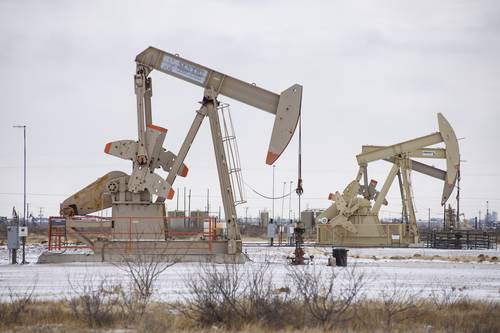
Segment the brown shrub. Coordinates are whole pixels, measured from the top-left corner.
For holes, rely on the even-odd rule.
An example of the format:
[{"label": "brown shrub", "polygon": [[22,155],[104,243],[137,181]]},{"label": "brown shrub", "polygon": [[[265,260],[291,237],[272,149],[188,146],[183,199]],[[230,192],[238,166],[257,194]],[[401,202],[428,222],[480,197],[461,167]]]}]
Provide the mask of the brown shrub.
[{"label": "brown shrub", "polygon": [[187,279],[186,285],[189,291],[189,295],[184,297],[184,302],[177,304],[176,309],[204,327],[221,326],[233,329],[239,329],[245,325],[258,323],[267,327],[278,329],[297,321],[296,315],[299,307],[289,298],[290,288],[286,286],[275,287],[272,282],[272,276],[269,263],[242,270],[242,266],[229,264],[221,265],[210,263],[202,266],[196,277]]},{"label": "brown shrub", "polygon": [[72,290],[78,295],[71,298],[67,301],[68,306],[76,319],[84,321],[90,327],[99,327],[111,325],[116,319],[116,312],[120,304],[121,285],[111,283],[107,277],[93,277],[85,276],[84,281],[75,286],[68,277]]},{"label": "brown shrub", "polygon": [[8,288],[9,293],[9,302],[0,303],[0,323],[5,325],[9,325],[18,322],[20,315],[24,312],[28,305],[33,302],[33,294],[36,288],[37,284],[37,279],[36,277],[31,286],[27,287],[23,292],[18,293],[14,292],[11,288]]},{"label": "brown shrub", "polygon": [[326,271],[322,270],[317,270],[314,266],[290,267],[288,274],[297,294],[294,301],[302,308],[305,309],[306,319],[309,326],[319,326],[326,329],[331,329],[353,319],[356,311],[351,311],[353,306],[360,296],[364,283],[364,274],[357,274],[355,266],[341,270],[344,275],[342,280],[347,282],[339,282],[338,273],[332,268]]}]

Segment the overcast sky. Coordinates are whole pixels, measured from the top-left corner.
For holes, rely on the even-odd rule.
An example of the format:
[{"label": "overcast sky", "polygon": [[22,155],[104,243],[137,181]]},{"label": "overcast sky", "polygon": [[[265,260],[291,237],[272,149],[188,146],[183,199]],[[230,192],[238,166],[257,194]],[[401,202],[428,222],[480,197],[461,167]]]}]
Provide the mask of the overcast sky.
[{"label": "overcast sky", "polygon": [[[0,215],[10,216],[12,205],[22,211],[22,131],[11,126],[25,123],[28,127],[28,200],[35,215],[41,206],[45,215],[57,215],[60,201],[111,170],[131,171],[131,163],[103,153],[104,145],[110,141],[137,138],[135,100],[133,81],[135,55],[151,45],[278,93],[295,83],[303,84],[303,207],[326,209],[328,193],[343,189],[357,174],[356,156],[363,144],[388,145],[438,131],[436,112],[443,112],[460,138],[462,165],[462,210],[468,218],[485,212],[487,199],[491,209],[500,210],[500,129],[500,3],[496,1],[97,1],[7,1],[0,1],[0,173]],[[239,146],[245,182],[268,196],[272,191],[272,168],[264,164],[274,119],[271,114],[222,97],[222,101],[230,103]],[[192,121],[202,95],[202,89],[156,71],[153,76],[153,123],[169,129],[165,142],[167,149],[177,152]],[[211,206],[219,208],[220,200],[213,150],[206,121],[186,159],[191,174],[186,178],[177,178],[175,187],[192,189],[191,209],[206,207],[206,188],[211,188]],[[441,181],[413,173],[412,178],[417,217],[426,218],[429,207],[433,216],[441,216],[440,200],[442,185]],[[276,195],[281,194],[284,182],[297,181],[297,141],[295,137],[276,165]],[[256,215],[260,209],[271,209],[271,203],[246,188],[248,203],[237,207],[240,215]],[[395,183],[388,197],[389,205],[382,210],[382,217],[398,217],[400,209],[399,189]],[[391,166],[385,162],[377,162],[369,166],[370,178],[378,179],[380,188]],[[282,201],[275,201],[275,215],[281,215]],[[284,205],[284,215],[288,217],[288,200]],[[175,200],[168,203],[168,209],[175,209]],[[296,211],[297,201],[294,195],[292,208]],[[445,167],[440,160],[432,165]]]}]

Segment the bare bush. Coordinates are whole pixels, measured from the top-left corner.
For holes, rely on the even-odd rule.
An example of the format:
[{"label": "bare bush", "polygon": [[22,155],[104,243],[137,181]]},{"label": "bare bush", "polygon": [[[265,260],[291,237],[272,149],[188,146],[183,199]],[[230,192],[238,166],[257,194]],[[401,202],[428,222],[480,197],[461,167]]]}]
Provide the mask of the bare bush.
[{"label": "bare bush", "polygon": [[186,314],[199,322],[202,326],[209,326],[215,324],[221,324],[226,326],[230,326],[236,323],[235,319],[244,315],[237,302],[238,298],[243,297],[243,291],[239,288],[242,281],[242,277],[240,273],[240,266],[227,264],[222,266],[220,271],[218,265],[212,263],[204,264],[200,265],[200,271],[195,278],[190,278],[186,280],[186,285],[191,293],[186,297],[187,309],[181,308]]},{"label": "bare bush", "polygon": [[129,278],[129,285],[127,290],[123,289],[121,295],[124,308],[130,316],[135,317],[143,314],[153,295],[155,283],[163,272],[174,265],[177,261],[173,260],[169,260],[165,256],[155,255],[136,254],[131,256],[125,257],[123,259],[117,267],[126,273]]},{"label": "bare bush", "polygon": [[201,273],[186,282],[190,293],[184,299],[183,312],[204,326],[221,325],[231,328],[239,328],[243,325],[253,324],[257,323],[266,327],[278,328],[291,327],[304,327],[306,316],[316,325],[331,329],[336,322],[349,319],[354,314],[346,315],[360,293],[363,282],[363,275],[355,274],[355,268],[344,270],[342,282],[337,282],[334,270],[322,271],[312,267],[303,268],[295,267],[289,271],[289,277],[295,287],[283,286],[277,289],[272,280],[272,274],[269,264],[246,266],[246,271],[237,265],[221,265],[209,264],[201,267]]},{"label": "bare bush", "polygon": [[122,260],[115,266],[127,274],[129,278],[129,283],[126,289],[121,288],[121,304],[122,308],[130,319],[134,319],[138,316],[142,316],[151,300],[155,289],[155,284],[161,273],[178,262],[176,258],[161,254],[150,254],[138,253],[136,254],[122,257]]},{"label": "bare bush", "polygon": [[[433,288],[428,298],[429,302],[429,308],[432,312],[437,313],[446,311],[448,315],[442,322],[443,327],[446,327],[446,331],[453,332],[461,330],[463,331],[482,332],[494,331],[496,330],[490,330],[489,326],[492,324],[485,318],[484,313],[488,313],[488,311],[481,311],[478,313],[474,313],[473,309],[477,308],[477,304],[469,299],[465,293],[466,287],[456,287],[449,284],[450,282],[442,281],[437,283]],[[476,316],[475,320],[465,319],[465,321],[461,312],[468,312],[472,316]],[[484,302],[481,306],[489,307],[490,303]]]},{"label": "bare bush", "polygon": [[154,289],[154,285],[160,274],[170,267],[174,265],[177,261],[165,261],[164,257],[160,255],[145,255],[139,254],[124,258],[118,267],[122,270],[127,273],[130,278],[135,290],[138,292],[140,297],[146,300],[152,296]]},{"label": "bare bush", "polygon": [[245,293],[247,297],[248,307],[249,308],[247,312],[254,312],[252,313],[248,313],[248,315],[252,314],[254,317],[261,318],[267,317],[273,309],[269,308],[270,303],[269,301],[273,294],[273,285],[269,270],[270,266],[268,262],[264,264],[256,266],[255,269],[247,274],[245,285],[246,283]]},{"label": "bare bush", "polygon": [[416,291],[400,285],[396,279],[396,277],[390,285],[385,285],[379,293],[379,298],[381,299],[384,322],[387,330],[391,329],[395,321],[400,323],[411,318],[415,318],[418,314],[418,306],[420,302],[420,297],[423,291]]},{"label": "bare bush", "polygon": [[313,321],[326,329],[331,329],[336,325],[353,318],[354,312],[348,312],[360,296],[361,290],[364,284],[364,275],[356,272],[355,266],[341,271],[343,276],[339,279],[338,275],[334,269],[330,268],[326,270],[318,269],[314,266],[291,267],[288,274],[296,289],[298,298],[298,302],[302,303]]},{"label": "bare bush", "polygon": [[293,304],[288,298],[290,287],[274,288],[269,264],[262,265],[246,266],[244,270],[242,266],[229,264],[221,265],[210,263],[201,266],[200,272],[194,277],[187,279],[186,283],[189,293],[184,299],[184,303],[177,306],[183,313],[203,326],[221,325],[227,328],[240,328],[244,325],[255,323],[275,328],[282,327],[294,315],[290,308]]},{"label": "bare bush", "polygon": [[278,329],[287,326],[298,326],[302,323],[301,318],[296,316],[300,313],[294,303],[290,287],[286,285],[281,285],[278,289],[274,284],[272,278],[272,271],[269,262],[261,265],[247,266],[248,268],[244,275],[245,283],[244,303],[246,308],[246,317],[241,320],[250,323],[259,323],[265,326]]},{"label": "bare bush", "polygon": [[465,287],[459,287],[451,286],[447,283],[439,283],[432,290],[429,296],[432,303],[436,309],[441,309],[450,305],[454,305],[460,303],[468,301],[467,297],[464,293]]},{"label": "bare bush", "polygon": [[14,292],[12,288],[8,288],[9,302],[4,303],[0,303],[0,322],[7,325],[17,323],[21,314],[25,311],[27,306],[32,303],[33,299],[33,295],[37,285],[38,278],[36,277],[31,286],[27,287],[23,292]]},{"label": "bare bush", "polygon": [[68,277],[69,284],[76,295],[68,300],[68,305],[73,314],[76,318],[85,321],[89,327],[99,327],[113,322],[116,311],[119,306],[121,292],[122,288],[120,284],[114,284],[109,281],[107,277],[98,278],[85,276],[84,281],[75,286]]}]

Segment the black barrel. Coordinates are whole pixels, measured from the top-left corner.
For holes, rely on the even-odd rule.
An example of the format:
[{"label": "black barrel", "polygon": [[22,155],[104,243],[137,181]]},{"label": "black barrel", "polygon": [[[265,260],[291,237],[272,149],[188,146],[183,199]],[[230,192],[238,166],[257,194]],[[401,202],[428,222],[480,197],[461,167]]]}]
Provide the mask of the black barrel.
[{"label": "black barrel", "polygon": [[348,250],[344,248],[333,248],[333,257],[335,258],[336,262],[336,266],[346,267],[347,265],[347,254]]}]

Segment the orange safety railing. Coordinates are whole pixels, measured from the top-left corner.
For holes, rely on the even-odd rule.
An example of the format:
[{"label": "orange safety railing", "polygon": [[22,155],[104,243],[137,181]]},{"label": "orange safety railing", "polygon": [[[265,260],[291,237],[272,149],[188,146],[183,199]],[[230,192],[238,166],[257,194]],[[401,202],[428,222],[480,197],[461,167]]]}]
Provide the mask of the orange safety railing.
[{"label": "orange safety railing", "polygon": [[[188,216],[184,217],[125,217],[111,218],[92,216],[75,216],[70,219],[79,223],[77,230],[79,235],[94,241],[100,238],[118,242],[126,242],[124,250],[138,249],[137,244],[133,247],[133,243],[144,241],[160,241],[167,240],[172,242],[181,241],[189,241],[196,237],[200,238],[195,240],[205,240],[209,251],[212,251],[212,242],[217,239],[216,226],[216,218],[212,217],[192,220]],[[79,249],[92,248],[85,244],[76,244],[68,242],[68,236],[71,236],[72,230],[67,229],[67,225],[68,221],[63,217],[49,217],[48,240],[48,250]],[[184,226],[171,226],[174,222],[178,224],[184,222]],[[104,224],[108,224],[108,226],[96,226],[96,222]],[[113,249],[120,249],[120,246],[113,245]],[[183,249],[182,247],[176,246],[175,249]],[[84,226],[87,222],[89,226]],[[193,225],[198,225],[194,229]]]},{"label": "orange safety railing", "polygon": [[48,250],[61,250],[64,244],[63,239],[66,240],[66,220],[62,217],[54,217],[50,216],[48,222]]}]

